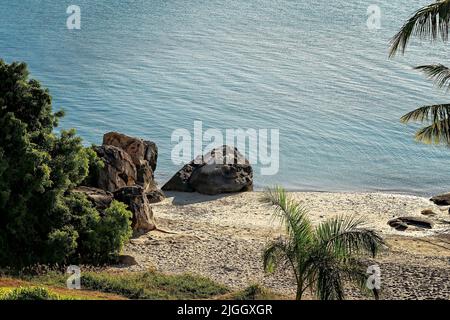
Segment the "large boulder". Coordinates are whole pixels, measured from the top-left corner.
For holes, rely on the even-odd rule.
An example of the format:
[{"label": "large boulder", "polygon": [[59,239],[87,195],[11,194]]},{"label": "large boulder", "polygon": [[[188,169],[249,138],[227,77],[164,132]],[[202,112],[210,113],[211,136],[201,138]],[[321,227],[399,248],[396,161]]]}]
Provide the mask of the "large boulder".
[{"label": "large boulder", "polygon": [[251,191],[253,188],[253,170],[248,160],[236,149],[225,145],[214,149],[203,156],[199,156],[186,165],[180,170],[163,186],[162,190],[167,191],[174,191],[191,192],[196,191],[200,193],[212,195],[234,192]]},{"label": "large boulder", "polygon": [[94,149],[99,157],[105,164],[104,168],[100,170],[98,180],[95,186],[106,191],[113,192],[123,187],[135,185],[137,180],[137,169],[128,153],[117,147],[109,145],[95,146]]},{"label": "large boulder", "polygon": [[103,213],[105,209],[109,207],[114,198],[112,193],[101,189],[90,187],[80,186],[72,190],[71,192],[84,194],[86,197],[93,205],[99,212]]},{"label": "large boulder", "polygon": [[434,202],[437,205],[442,206],[446,206],[450,205],[450,193],[445,193],[447,194],[443,194],[435,196],[430,199],[430,201]]},{"label": "large boulder", "polygon": [[153,171],[155,171],[157,163],[158,151],[157,147],[155,143],[150,141],[145,141],[141,139],[128,136],[120,133],[114,132],[109,132],[104,135],[103,140],[103,145],[110,145],[118,147],[122,149],[127,153],[128,153],[136,166],[142,165],[142,160],[147,161]]},{"label": "large boulder", "polygon": [[114,192],[114,198],[119,201],[125,203],[133,214],[132,223],[132,227],[136,234],[142,234],[156,229],[155,219],[154,221],[153,213],[143,188],[138,185],[132,186],[124,187]]},{"label": "large boulder", "polygon": [[145,192],[154,192],[158,189],[154,179],[154,171],[156,168],[157,163],[158,151],[156,144],[150,141],[145,141],[141,139],[127,136],[123,134],[115,132],[109,132],[104,135],[103,140],[103,146],[112,146],[120,148],[128,154],[132,161],[136,169],[136,176],[135,183],[143,187]]}]

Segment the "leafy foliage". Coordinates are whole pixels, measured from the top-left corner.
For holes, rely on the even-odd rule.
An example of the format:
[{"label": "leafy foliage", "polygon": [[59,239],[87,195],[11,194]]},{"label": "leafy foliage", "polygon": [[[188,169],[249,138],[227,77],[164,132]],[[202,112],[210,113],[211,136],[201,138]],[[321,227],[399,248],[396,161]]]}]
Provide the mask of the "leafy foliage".
[{"label": "leafy foliage", "polygon": [[[77,137],[74,130],[63,131],[58,135],[53,132],[63,112],[52,113],[51,97],[47,89],[42,88],[37,80],[29,80],[27,66],[23,63],[7,64],[0,59],[0,258],[0,265],[23,265],[37,263],[63,263],[75,261],[86,261],[108,257],[117,252],[127,237],[129,225],[123,218],[129,214],[122,206],[115,204],[103,218],[84,197],[70,194],[70,189],[80,184],[89,173],[89,163],[97,162],[91,149],[82,147],[81,139]],[[119,237],[113,239],[116,230]],[[105,230],[106,226],[117,229]]]},{"label": "leafy foliage", "polygon": [[105,292],[118,294],[133,299],[203,299],[227,293],[229,289],[208,279],[201,277],[187,274],[181,275],[165,275],[150,271],[142,273],[120,273],[114,274],[100,273],[83,273],[81,281],[83,288]]},{"label": "leafy foliage", "polygon": [[60,300],[58,296],[47,289],[42,287],[20,287],[12,290],[4,294],[0,295],[0,300],[56,300]]},{"label": "leafy foliage", "polygon": [[390,57],[394,56],[399,51],[404,52],[412,36],[416,36],[423,40],[436,40],[440,38],[443,42],[448,40],[448,33],[450,17],[450,0],[440,0],[419,9],[410,17],[395,36],[391,40]]},{"label": "leafy foliage", "polygon": [[319,298],[324,300],[344,298],[343,281],[347,280],[355,282],[363,290],[366,279],[365,270],[357,258],[362,255],[370,254],[374,258],[383,242],[376,232],[362,227],[362,220],[352,217],[338,217],[332,218],[314,228],[307,216],[307,210],[294,200],[288,196],[283,188],[269,189],[264,198],[276,207],[275,217],[279,217],[286,230],[286,235],[270,243],[265,250],[263,257],[264,267],[267,272],[272,272],[279,266],[292,268],[297,284],[297,299],[301,299],[303,294],[308,288],[314,291]]},{"label": "leafy foliage", "polygon": [[[442,0],[435,2],[420,9],[413,14],[402,27],[398,33],[391,39],[390,57],[393,57],[399,50],[403,55],[412,36],[415,36],[423,40],[429,40],[434,41],[439,39],[445,42],[448,42],[448,34],[450,18],[450,0]],[[443,144],[450,145],[450,104],[440,104],[421,107],[403,116],[400,120],[404,123],[415,121],[430,124],[416,131],[415,140],[425,143]],[[450,89],[450,69],[442,64],[434,64],[430,65],[425,65],[414,68],[422,72],[440,88],[445,88]]]}]

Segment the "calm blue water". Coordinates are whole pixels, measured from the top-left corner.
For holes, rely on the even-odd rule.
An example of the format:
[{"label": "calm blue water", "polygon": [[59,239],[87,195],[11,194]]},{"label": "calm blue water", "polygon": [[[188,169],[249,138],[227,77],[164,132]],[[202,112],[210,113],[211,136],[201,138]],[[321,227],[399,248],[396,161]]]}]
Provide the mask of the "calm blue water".
[{"label": "calm blue water", "polygon": [[[75,127],[86,143],[100,143],[104,132],[114,130],[156,141],[160,149],[157,177],[162,184],[179,168],[170,161],[171,132],[178,127],[193,130],[193,120],[202,120],[205,128],[280,128],[280,172],[274,176],[255,176],[258,187],[277,183],[296,190],[368,191],[377,190],[427,194],[450,190],[450,150],[445,147],[431,147],[414,142],[412,136],[417,127],[399,124],[399,117],[407,111],[424,104],[448,102],[450,98],[410,68],[416,64],[448,62],[448,47],[441,45],[412,46],[404,58],[387,59],[388,41],[413,11],[432,0],[363,1],[327,0],[206,0],[100,1],[0,0],[0,57],[9,62],[19,60],[28,62],[33,76],[49,88],[53,96],[55,109],[65,108],[67,115],[60,125],[64,128]],[[66,8],[70,3],[81,6],[82,24],[80,31],[69,31],[66,27]],[[378,4],[382,11],[380,30],[367,30],[366,9],[371,4]]]}]

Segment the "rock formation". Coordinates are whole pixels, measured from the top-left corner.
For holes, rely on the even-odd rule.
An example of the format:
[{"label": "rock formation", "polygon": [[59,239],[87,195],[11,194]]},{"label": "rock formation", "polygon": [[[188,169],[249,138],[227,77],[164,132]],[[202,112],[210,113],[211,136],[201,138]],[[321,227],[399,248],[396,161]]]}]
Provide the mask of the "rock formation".
[{"label": "rock formation", "polygon": [[248,160],[236,149],[225,145],[214,149],[203,156],[199,156],[186,165],[181,169],[163,186],[162,190],[167,191],[174,191],[191,192],[196,191],[200,193],[212,195],[234,192],[251,191],[253,188],[253,170]]},{"label": "rock formation", "polygon": [[158,150],[155,143],[136,138],[131,137],[115,132],[109,132],[104,135],[103,140],[103,145],[94,147],[95,151],[104,164],[103,168],[99,170],[98,176],[91,186],[84,186],[76,188],[73,192],[79,192],[84,193],[97,209],[101,212],[107,208],[113,199],[125,203],[133,214],[132,225],[134,232],[140,234],[157,229],[150,204],[161,201],[164,197],[163,191],[159,190],[154,179],[154,172],[157,164]]},{"label": "rock formation", "polygon": [[114,199],[115,199],[126,204],[131,212],[133,212],[132,225],[133,230],[138,233],[142,234],[156,229],[156,225],[154,219],[152,210],[146,196],[143,188],[138,185],[133,186],[124,187],[114,192]]}]

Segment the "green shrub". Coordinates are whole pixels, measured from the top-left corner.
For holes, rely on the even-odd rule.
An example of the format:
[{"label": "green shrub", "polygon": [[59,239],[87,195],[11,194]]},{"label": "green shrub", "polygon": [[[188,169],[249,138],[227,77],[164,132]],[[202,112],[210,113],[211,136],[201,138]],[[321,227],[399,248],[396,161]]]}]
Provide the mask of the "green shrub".
[{"label": "green shrub", "polygon": [[51,292],[47,289],[42,287],[20,287],[12,290],[0,296],[0,300],[59,300],[59,296]]},{"label": "green shrub", "polygon": [[93,273],[83,273],[81,280],[82,287],[92,290],[118,294],[131,299],[204,299],[228,293],[229,289],[206,278],[186,274],[182,275],[166,275],[155,272],[147,272],[143,273],[125,273],[121,274]]},{"label": "green shrub", "polygon": [[98,157],[96,152],[93,150],[94,146],[90,147],[92,148],[86,148],[86,153],[88,157],[89,168],[89,172],[88,174],[82,183],[82,185],[93,186],[97,185],[97,183],[99,179],[99,175],[101,171],[104,167],[105,165],[101,158]]},{"label": "green shrub", "polygon": [[94,262],[98,263],[112,261],[119,255],[124,245],[130,238],[132,234],[131,223],[132,213],[128,211],[126,205],[117,201],[113,201],[108,209],[106,209],[103,216],[96,223],[91,230],[82,235],[82,239],[80,243],[80,253],[85,258],[83,262]]},{"label": "green shrub", "polygon": [[[81,139],[77,137],[74,130],[64,131],[57,135],[54,131],[63,112],[52,113],[51,97],[47,89],[42,88],[38,81],[28,79],[28,72],[25,63],[13,63],[9,65],[0,60],[0,255],[0,265],[27,265],[37,263],[69,263],[77,261],[90,261],[94,258],[102,260],[115,255],[120,249],[127,238],[129,225],[124,222],[124,217],[129,215],[122,207],[114,204],[103,219],[99,214],[83,196],[70,194],[70,190],[85,180],[89,172],[89,164],[95,164],[93,171],[101,164],[91,149],[83,147]],[[114,234],[118,234],[118,239],[111,239]],[[89,253],[94,247],[94,253]]]},{"label": "green shrub", "polygon": [[235,292],[229,295],[227,298],[231,300],[273,300],[277,298],[276,295],[264,288],[257,284],[253,284],[241,291]]}]

